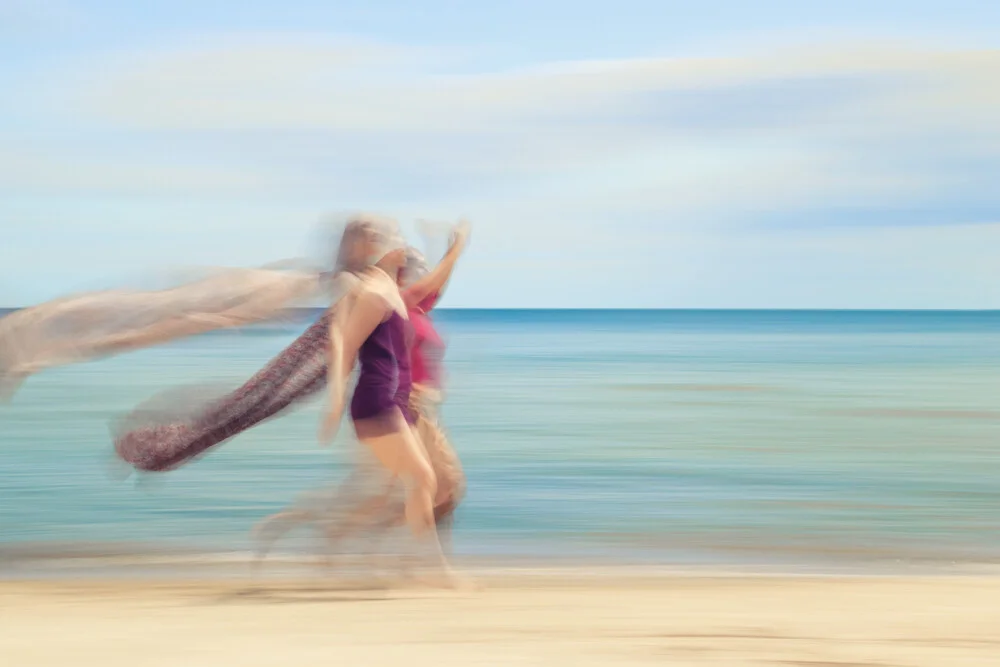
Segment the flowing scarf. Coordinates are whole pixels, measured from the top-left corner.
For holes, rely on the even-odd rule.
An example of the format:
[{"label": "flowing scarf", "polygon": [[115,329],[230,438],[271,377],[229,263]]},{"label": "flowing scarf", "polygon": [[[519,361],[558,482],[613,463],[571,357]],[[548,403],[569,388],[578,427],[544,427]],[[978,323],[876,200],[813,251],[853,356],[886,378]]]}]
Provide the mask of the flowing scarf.
[{"label": "flowing scarf", "polygon": [[111,290],[73,295],[13,312],[0,319],[0,394],[8,400],[28,377],[45,369],[113,355],[219,329],[237,327],[278,318],[290,308],[317,296],[324,286],[324,274],[314,270],[269,268],[252,269],[229,268],[216,270],[207,277],[164,290],[146,291]]},{"label": "flowing scarf", "polygon": [[332,315],[329,311],[238,389],[211,399],[196,389],[186,388],[165,392],[141,405],[113,426],[115,450],[119,457],[140,471],[162,472],[174,469],[197,458],[208,450],[318,394],[326,385],[328,364],[329,332]]}]

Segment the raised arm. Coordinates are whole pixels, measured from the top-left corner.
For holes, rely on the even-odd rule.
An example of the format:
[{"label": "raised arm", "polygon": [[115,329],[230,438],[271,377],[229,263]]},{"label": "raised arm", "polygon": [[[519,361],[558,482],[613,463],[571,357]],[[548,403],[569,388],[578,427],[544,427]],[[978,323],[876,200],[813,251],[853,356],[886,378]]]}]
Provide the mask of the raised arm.
[{"label": "raised arm", "polygon": [[459,258],[467,245],[470,229],[469,223],[463,221],[458,224],[453,232],[450,246],[442,260],[425,276],[405,288],[401,291],[404,301],[409,308],[423,302],[429,295],[442,293],[449,281]]}]

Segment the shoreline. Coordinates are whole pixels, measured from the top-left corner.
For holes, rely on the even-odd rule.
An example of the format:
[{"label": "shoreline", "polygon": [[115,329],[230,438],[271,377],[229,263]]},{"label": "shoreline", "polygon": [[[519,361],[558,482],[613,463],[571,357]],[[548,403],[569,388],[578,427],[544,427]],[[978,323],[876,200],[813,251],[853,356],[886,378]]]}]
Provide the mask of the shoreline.
[{"label": "shoreline", "polygon": [[[367,556],[344,554],[335,556],[324,562],[313,556],[298,554],[271,555],[259,562],[250,552],[168,553],[49,556],[45,557],[0,558],[0,583],[59,581],[97,581],[182,582],[188,580],[217,583],[247,581],[273,582],[290,579],[317,581],[366,578],[374,574],[395,572],[398,565],[395,555]],[[645,578],[673,579],[682,578],[871,579],[1000,577],[1000,564],[993,562],[952,561],[906,562],[897,560],[838,562],[707,562],[633,561],[605,558],[500,557],[496,556],[456,557],[452,559],[457,567],[477,577],[514,577],[587,578],[595,580]]]},{"label": "shoreline", "polygon": [[[474,549],[456,547],[453,558],[468,566],[483,569],[537,568],[550,569],[610,568],[653,569],[665,571],[728,571],[740,573],[859,575],[926,575],[972,572],[1000,572],[1000,555],[991,550],[983,552],[938,549],[936,554],[925,549],[870,550],[825,548],[821,544],[810,550],[784,548],[784,544],[769,548],[738,545],[720,548],[709,545],[676,545],[671,548],[619,548],[615,545],[562,544],[532,543],[512,544],[473,544]],[[175,578],[178,573],[205,570],[239,570],[255,563],[255,556],[249,545],[200,545],[176,541],[44,541],[0,542],[0,580],[26,575],[63,576],[88,575],[116,569],[162,571]],[[265,571],[297,568],[306,570],[318,563],[321,555],[337,565],[363,564],[373,555],[349,542],[325,553],[321,540],[298,537],[280,548],[269,551],[262,563]],[[405,533],[392,533],[377,558],[391,559],[414,548]]]},{"label": "shoreline", "polygon": [[1000,654],[1000,576],[940,576],[850,577],[632,572],[629,577],[584,570],[535,572],[509,571],[483,578],[484,590],[464,593],[389,586],[378,588],[341,581],[290,578],[264,582],[184,580],[0,581],[0,608],[10,610],[0,627],[0,653],[17,665],[179,665],[310,665],[332,660],[349,665],[434,665],[438,667],[481,665],[595,666],[602,665],[765,665],[791,667],[994,666]]}]

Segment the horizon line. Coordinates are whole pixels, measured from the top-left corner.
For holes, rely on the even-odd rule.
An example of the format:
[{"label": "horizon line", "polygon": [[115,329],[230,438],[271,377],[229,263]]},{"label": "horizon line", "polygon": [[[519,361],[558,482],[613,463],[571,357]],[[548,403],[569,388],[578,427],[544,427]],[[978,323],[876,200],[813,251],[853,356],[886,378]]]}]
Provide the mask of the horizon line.
[{"label": "horizon line", "polygon": [[[526,311],[603,312],[806,312],[855,313],[859,312],[932,313],[1000,313],[1000,307],[988,308],[907,308],[863,307],[814,308],[804,307],[436,307],[436,311],[522,312]],[[287,309],[291,311],[314,311],[326,308],[326,306],[302,306]],[[15,311],[25,309],[33,306],[0,306],[0,311]]]}]

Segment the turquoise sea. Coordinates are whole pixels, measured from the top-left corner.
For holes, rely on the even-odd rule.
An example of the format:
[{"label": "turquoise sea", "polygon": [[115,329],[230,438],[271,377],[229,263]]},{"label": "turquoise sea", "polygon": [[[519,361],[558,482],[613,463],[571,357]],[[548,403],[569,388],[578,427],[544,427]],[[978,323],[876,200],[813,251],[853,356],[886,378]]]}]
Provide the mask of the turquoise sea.
[{"label": "turquoise sea", "polygon": [[[455,547],[460,554],[497,558],[606,560],[678,565],[879,566],[1000,563],[1000,312],[692,311],[517,311],[441,310],[437,318],[448,339],[449,394],[443,415],[468,473],[469,492],[456,524]],[[306,320],[208,335],[164,347],[44,373],[30,380],[0,413],[0,569],[57,556],[85,553],[126,556],[179,548],[204,555],[247,552],[250,526],[303,491],[331,485],[344,476],[352,454],[348,425],[334,448],[322,449],[315,442],[320,410],[313,404],[241,436],[185,469],[147,479],[122,478],[112,458],[108,422],[162,388],[205,381],[239,384],[305,328]]]}]

